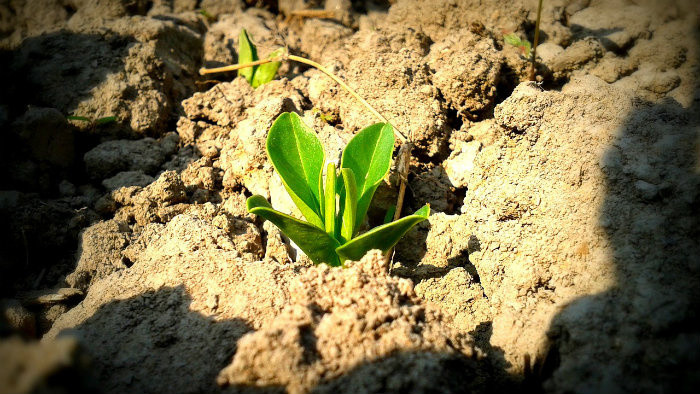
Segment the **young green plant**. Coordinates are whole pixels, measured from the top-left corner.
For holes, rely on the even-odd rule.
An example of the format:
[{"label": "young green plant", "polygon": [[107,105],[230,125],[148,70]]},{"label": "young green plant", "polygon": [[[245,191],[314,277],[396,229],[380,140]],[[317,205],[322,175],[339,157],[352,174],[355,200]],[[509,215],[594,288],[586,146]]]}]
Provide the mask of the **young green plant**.
[{"label": "young green plant", "polygon": [[526,39],[521,39],[517,34],[513,33],[503,34],[503,38],[505,43],[518,48],[521,52],[524,57],[529,59],[531,52],[531,43]]},{"label": "young green plant", "polygon": [[413,214],[380,226],[358,235],[376,189],[389,171],[394,144],[394,131],[389,123],[378,123],[361,130],[348,144],[342,153],[339,172],[333,162],[327,164],[324,184],[322,172],[325,161],[325,152],[315,133],[305,125],[296,113],[283,113],[274,122],[268,133],[266,144],[267,153],[286,190],[306,221],[300,220],[273,209],[266,199],[258,194],[247,199],[248,211],[272,222],[316,264],[325,263],[334,266],[342,266],[346,260],[358,260],[370,250],[377,249],[387,252],[415,225],[428,218],[430,208],[427,204]]},{"label": "young green plant", "polygon": [[[308,65],[317,69],[329,77],[339,85],[358,101],[383,123],[389,123],[388,119],[374,108],[374,107],[337,76],[328,69],[316,62],[306,58],[290,54],[284,47],[279,56],[251,62],[214,68],[201,68],[199,71],[200,75],[204,75],[223,72],[228,72],[256,66],[270,62],[291,61],[299,62]],[[395,127],[393,129],[395,135],[399,137],[401,144],[397,157],[397,163],[396,167],[399,180],[399,188],[396,205],[394,209],[393,221],[397,221],[401,216],[407,181],[410,164],[411,152],[413,145],[410,136],[408,137]],[[388,264],[392,254],[391,247],[385,254],[385,258]]]},{"label": "young green plant", "polygon": [[[280,65],[280,61],[272,61],[270,62],[261,62],[261,64],[250,67],[242,68],[238,70],[238,75],[244,77],[254,89],[273,80]],[[238,64],[245,64],[259,62],[256,46],[252,42],[246,30],[242,29],[239,36]],[[268,59],[273,59],[281,56],[284,52],[284,48],[279,48],[268,55]]]}]

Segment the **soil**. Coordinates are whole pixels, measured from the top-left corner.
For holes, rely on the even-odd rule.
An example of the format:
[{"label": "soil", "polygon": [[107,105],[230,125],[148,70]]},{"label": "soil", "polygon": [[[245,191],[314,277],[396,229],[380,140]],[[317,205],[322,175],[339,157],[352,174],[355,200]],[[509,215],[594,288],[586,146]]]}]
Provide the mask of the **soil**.
[{"label": "soil", "polygon": [[[320,1],[140,1],[18,0],[0,3],[0,182],[0,393],[93,392],[116,393],[202,392],[271,393],[499,392],[516,391],[558,393],[693,392],[700,380],[700,11],[693,0],[544,1],[536,81],[527,81],[529,64],[519,49],[503,43],[504,32],[534,38],[537,1],[472,0]],[[254,90],[234,73],[200,76],[198,69],[235,63],[239,29],[246,28],[263,56],[280,46],[324,64],[414,141],[404,215],[429,202],[432,214],[401,240],[388,264],[376,250],[345,268],[316,267],[275,227],[246,212],[245,201],[252,193],[266,196],[277,210],[300,216],[264,153],[267,131],[280,113],[294,111],[317,133],[332,161],[356,132],[378,120],[322,72],[297,63],[283,63],[277,79]],[[378,190],[368,216],[370,226],[379,223],[397,195],[398,177],[394,169]],[[302,10],[325,10],[325,18],[299,17]]]}]

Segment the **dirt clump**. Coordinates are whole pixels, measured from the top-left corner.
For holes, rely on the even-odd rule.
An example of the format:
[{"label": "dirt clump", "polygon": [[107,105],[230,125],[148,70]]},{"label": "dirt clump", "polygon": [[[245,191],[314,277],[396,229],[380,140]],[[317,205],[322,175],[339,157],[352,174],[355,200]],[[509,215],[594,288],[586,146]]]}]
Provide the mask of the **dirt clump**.
[{"label": "dirt clump", "polygon": [[[433,309],[420,305],[409,281],[386,276],[386,265],[380,251],[374,251],[342,271],[323,266],[310,268],[290,285],[290,304],[271,322],[259,330],[240,338],[237,352],[231,364],[219,373],[218,382],[225,385],[247,384],[284,387],[289,393],[322,392],[371,392],[382,391],[397,392],[408,388],[416,392],[427,392],[433,387],[435,376],[424,375],[433,372],[446,379],[441,392],[456,392],[465,389],[457,381],[467,383],[471,391],[484,391],[475,366],[481,352],[474,348],[469,337],[463,336],[443,325],[441,316]],[[395,368],[412,370],[409,374],[396,375]]]},{"label": "dirt clump", "polygon": [[0,356],[3,361],[3,367],[0,371],[0,389],[4,393],[16,393],[20,394],[44,392],[48,393],[77,391],[86,392],[99,392],[100,388],[90,371],[90,364],[82,350],[74,338],[63,338],[53,341],[40,342],[34,341],[26,341],[18,337],[11,337],[0,342]]},{"label": "dirt clump", "polygon": [[67,334],[77,336],[94,362],[94,368],[105,392],[122,392],[133,386],[144,392],[161,392],[174,384],[186,390],[213,391],[215,374],[235,350],[237,339],[250,329],[260,327],[286,305],[289,297],[286,283],[293,272],[290,267],[254,262],[240,250],[240,242],[232,243],[225,231],[201,219],[186,215],[179,215],[165,226],[154,224],[146,228],[124,253],[132,259],[133,265],[93,281],[84,300],[76,307],[61,316],[43,340]]}]

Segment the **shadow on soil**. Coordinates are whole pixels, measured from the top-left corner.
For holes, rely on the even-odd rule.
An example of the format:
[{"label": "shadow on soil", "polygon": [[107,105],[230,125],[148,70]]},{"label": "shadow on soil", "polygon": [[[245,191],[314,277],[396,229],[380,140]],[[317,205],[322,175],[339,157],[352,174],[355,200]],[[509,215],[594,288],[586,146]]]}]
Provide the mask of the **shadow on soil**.
[{"label": "shadow on soil", "polygon": [[80,208],[89,204],[71,198],[48,200],[59,197],[59,183],[64,180],[80,185],[87,183],[82,158],[85,152],[96,145],[100,133],[110,128],[127,126],[106,125],[89,132],[79,130],[66,119],[82,97],[88,97],[92,89],[104,82],[110,74],[124,69],[125,58],[134,39],[117,35],[106,38],[97,34],[78,34],[67,32],[56,32],[28,38],[14,51],[0,51],[0,85],[0,131],[3,141],[0,145],[0,234],[3,240],[0,250],[0,294],[11,294],[15,288],[29,289],[36,288],[42,283],[55,283],[63,273],[63,269],[72,265],[79,231],[98,219],[93,210]]},{"label": "shadow on soil", "polygon": [[579,298],[565,307],[552,321],[548,335],[551,341],[547,354],[535,361],[534,372],[547,390],[581,392],[655,392],[660,387],[677,392],[694,392],[700,383],[700,356],[697,351],[700,346],[700,192],[699,151],[700,97],[696,91],[692,105],[688,109],[669,98],[659,103],[639,103],[602,159],[607,182],[607,191],[599,218],[599,226],[604,228],[613,250],[612,260],[616,270],[617,284],[603,293]]},{"label": "shadow on soil", "polygon": [[[230,363],[236,351],[237,341],[251,329],[242,319],[218,320],[190,310],[191,299],[184,287],[178,286],[173,288],[164,288],[104,305],[93,315],[73,328],[62,331],[59,336],[68,335],[78,338],[92,362],[92,382],[97,381],[102,392],[114,393],[121,392],[155,393],[170,392],[282,393],[287,392],[285,387],[277,386],[236,385],[227,387],[217,387],[216,378],[220,370]],[[504,388],[493,379],[506,373],[488,359],[467,358],[461,355],[411,351],[395,354],[363,363],[336,378],[324,380],[312,389],[312,393],[380,393],[459,393],[468,392],[483,393],[498,392]],[[316,341],[308,338],[301,341],[310,354],[318,354]],[[310,357],[307,361],[311,363],[316,358]]]},{"label": "shadow on soil", "polygon": [[[92,371],[104,392],[130,392],[149,393],[176,392],[209,392],[217,390],[216,377],[219,371],[230,362],[232,356],[235,352],[238,339],[252,329],[242,320],[238,319],[217,321],[213,318],[190,311],[191,298],[182,286],[144,293],[134,297],[109,303],[99,308],[97,312],[74,328],[62,331],[59,336],[68,335],[76,336],[92,361]],[[173,387],[173,382],[183,383],[188,382],[185,386]]]}]

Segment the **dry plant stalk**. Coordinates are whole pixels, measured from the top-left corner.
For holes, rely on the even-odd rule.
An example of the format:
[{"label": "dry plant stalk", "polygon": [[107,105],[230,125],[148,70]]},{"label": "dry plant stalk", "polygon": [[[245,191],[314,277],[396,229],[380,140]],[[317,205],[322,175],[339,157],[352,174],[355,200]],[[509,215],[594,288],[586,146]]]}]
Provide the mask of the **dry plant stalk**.
[{"label": "dry plant stalk", "polygon": [[532,54],[529,72],[529,77],[530,81],[536,81],[536,52],[538,44],[542,6],[542,0],[539,0],[538,5],[536,22],[535,31]]}]

